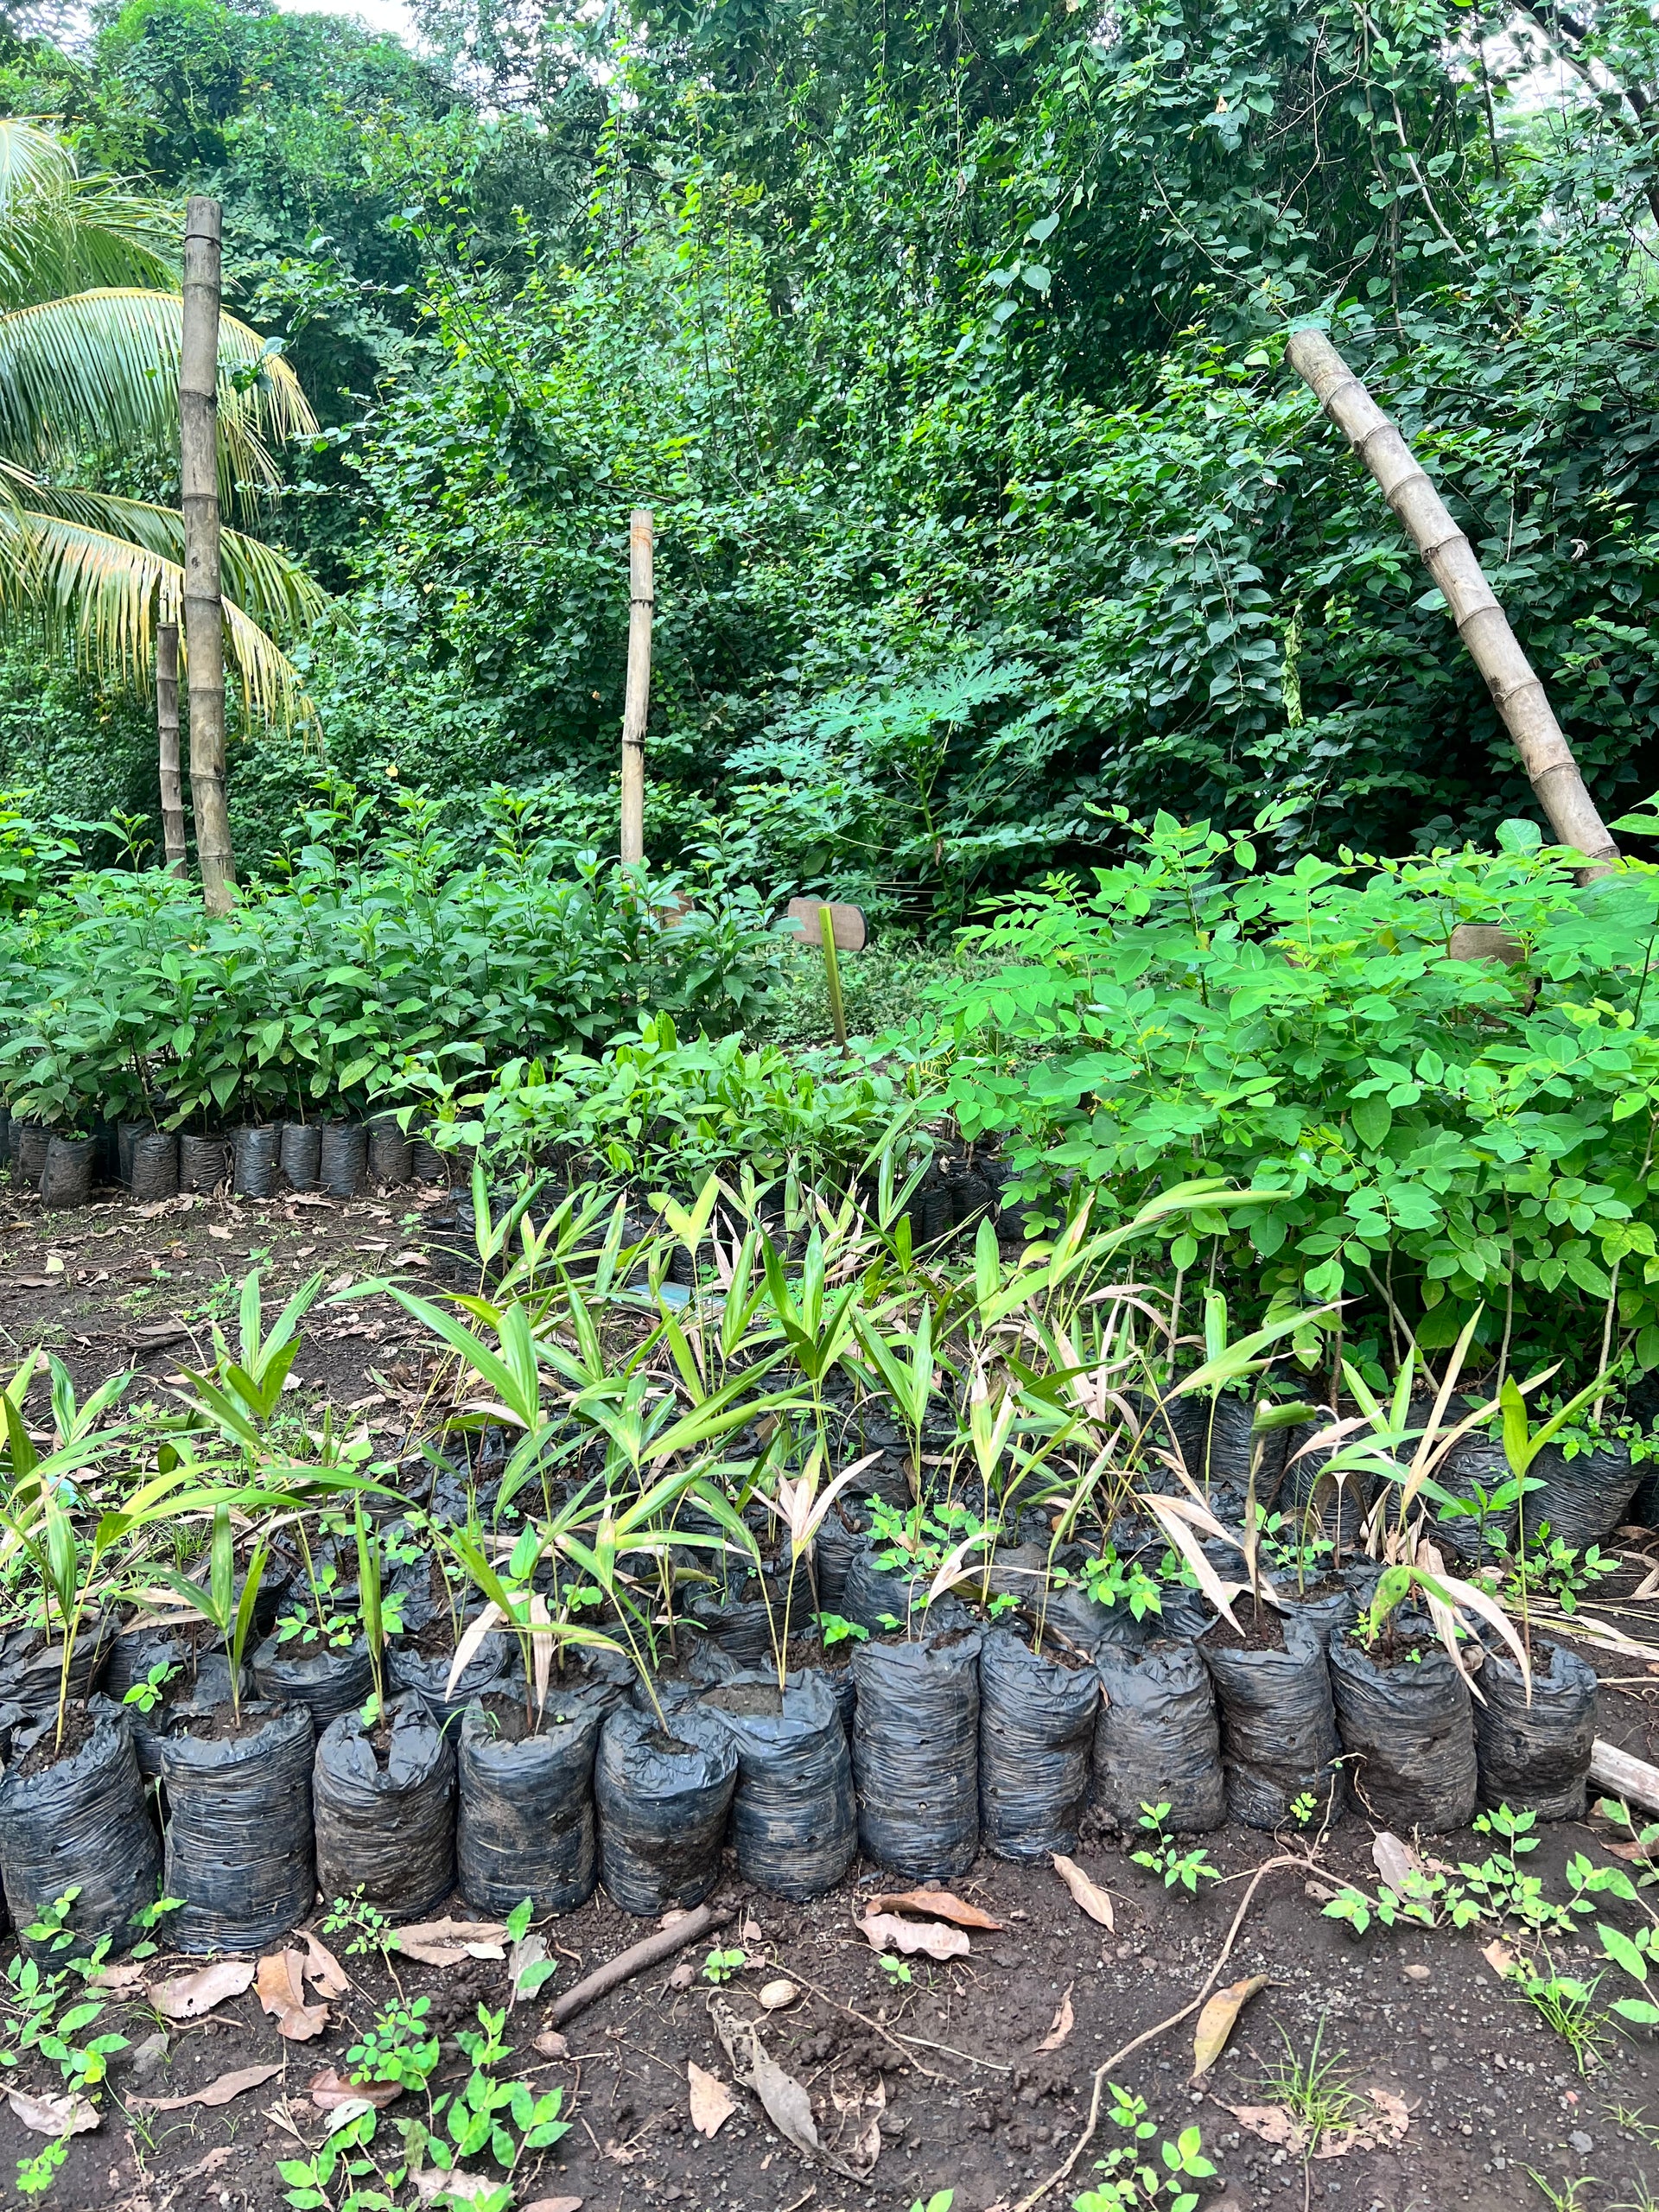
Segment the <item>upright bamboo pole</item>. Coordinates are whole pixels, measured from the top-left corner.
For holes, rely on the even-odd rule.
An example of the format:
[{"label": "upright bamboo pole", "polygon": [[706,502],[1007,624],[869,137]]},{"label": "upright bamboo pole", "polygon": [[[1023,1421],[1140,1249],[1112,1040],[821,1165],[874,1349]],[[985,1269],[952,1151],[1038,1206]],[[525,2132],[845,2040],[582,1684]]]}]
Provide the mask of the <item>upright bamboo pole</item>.
[{"label": "upright bamboo pole", "polygon": [[181,498],[185,538],[184,632],[188,671],[192,798],[205,909],[212,916],[229,913],[235,876],[225,789],[226,739],[225,683],[217,436],[218,339],[220,296],[221,208],[211,197],[192,196],[188,203],[184,248],[183,306],[180,381]]},{"label": "upright bamboo pole", "polygon": [[178,681],[179,626],[165,622],[156,627],[156,687],[160,794],[167,870],[181,877],[188,872],[181,794]]},{"label": "upright bamboo pole", "polygon": [[636,510],[632,514],[630,533],[630,612],[621,766],[620,860],[626,864],[644,860],[645,743],[650,689],[653,607],[653,518],[650,510]]},{"label": "upright bamboo pole", "polygon": [[1484,679],[1558,842],[1578,850],[1591,864],[1586,875],[1605,874],[1618,850],[1586,788],[1574,756],[1553,713],[1543,684],[1529,663],[1463,531],[1459,530],[1402,435],[1324,334],[1306,328],[1291,334],[1287,357],[1372,474],[1444,596],[1460,637]]}]

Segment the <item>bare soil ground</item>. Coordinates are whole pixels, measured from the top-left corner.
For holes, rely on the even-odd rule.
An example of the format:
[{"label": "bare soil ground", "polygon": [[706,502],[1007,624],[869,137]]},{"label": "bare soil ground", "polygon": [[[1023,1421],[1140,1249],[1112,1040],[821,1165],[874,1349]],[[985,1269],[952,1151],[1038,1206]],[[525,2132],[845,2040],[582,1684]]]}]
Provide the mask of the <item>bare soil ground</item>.
[{"label": "bare soil ground", "polygon": [[[721,1891],[749,1962],[721,1993],[808,2090],[825,2142],[846,2144],[876,2115],[883,2148],[868,2182],[854,2183],[780,2140],[746,2091],[712,2142],[693,2131],[687,2103],[688,2061],[730,2082],[703,1982],[658,1967],[570,2022],[563,2059],[534,2049],[556,1994],[645,1932],[601,1897],[546,1929],[558,1977],[511,2015],[512,2072],[562,2094],[570,2132],[518,2181],[518,2202],[579,2199],[586,2212],[899,2212],[948,2187],[958,2212],[1014,2206],[1063,2159],[1084,2127],[1096,2067],[1187,2000],[1211,1972],[1251,1871],[1285,1846],[1231,1827],[1204,1840],[1224,1879],[1170,1892],[1114,1838],[1084,1843],[1078,1860],[1116,1904],[1112,1932],[1085,1919],[1052,1870],[982,1859],[956,1890],[1004,1923],[944,1965],[913,1960],[910,1985],[893,1985],[856,1927],[860,1902],[891,1879],[861,1864],[831,1896],[799,1908],[747,1891],[729,1863]],[[1643,2208],[1659,2197],[1659,2050],[1640,2031],[1618,2036],[1589,2073],[1482,1956],[1492,1930],[1351,1934],[1325,1917],[1308,1882],[1374,1884],[1369,1826],[1350,1817],[1326,1837],[1319,1868],[1286,1866],[1266,1876],[1221,1978],[1268,1976],[1205,2084],[1192,2089],[1191,2020],[1124,2059],[1110,2078],[1142,2096],[1166,2136],[1196,2122],[1218,2175],[1199,2188],[1210,2212],[1314,2206],[1364,2212],[1493,2212],[1548,2202],[1528,2170],[1584,2212]],[[236,1284],[256,1264],[275,1295],[323,1268],[332,1284],[389,1274],[417,1284],[445,1268],[437,1193],[396,1192],[384,1201],[176,1202],[156,1213],[113,1201],[59,1217],[0,1194],[0,1361],[45,1344],[86,1384],[132,1359],[156,1382],[207,1352],[213,1319],[232,1320]],[[76,2139],[47,2202],[69,2212],[278,2212],[285,2199],[276,2163],[322,2140],[326,2123],[308,2085],[344,2055],[393,1990],[378,1958],[344,1956],[354,1984],[315,2042],[283,2042],[251,1991],[200,2021],[168,2029],[140,1994],[112,2001],[102,2023],[128,2035],[99,2130]],[[415,1328],[388,1298],[319,1310],[299,1366],[300,1401],[325,1391],[397,1454],[417,1433],[427,1380]],[[1230,2108],[1268,2104],[1287,2048],[1305,2058],[1316,2035],[1353,2088],[1396,2094],[1410,2117],[1396,2145],[1306,2160],[1258,2139]],[[404,1988],[429,1994],[447,2052],[438,2088],[465,2076],[454,2032],[507,1999],[506,1965],[474,1960],[445,1969],[399,1961]],[[1603,1735],[1649,1758],[1659,1741],[1659,1672],[1626,1658],[1604,1664]],[[1596,1823],[1550,1829],[1531,1863],[1557,1897],[1573,1851],[1601,1858],[1609,1831]],[[224,2107],[156,2113],[137,2099],[181,2095],[260,2062],[281,2070]],[[0,2204],[16,2204],[16,2160],[41,2145],[0,2102]],[[1069,2206],[1092,2179],[1092,2158],[1122,2139],[1103,2113],[1098,2135],[1045,2207]],[[799,1984],[796,2004],[762,2017],[758,1990],[779,1974]],[[1448,1860],[1484,1858],[1488,1843],[1458,1834],[1433,1846]],[[55,2088],[57,2069],[35,2058],[6,2082]],[[1560,1969],[1595,1974],[1592,1944],[1560,1948]],[[198,1962],[161,1958],[146,1968],[153,1981]],[[1617,1588],[1630,1588],[1647,1565],[1634,1548]]]}]

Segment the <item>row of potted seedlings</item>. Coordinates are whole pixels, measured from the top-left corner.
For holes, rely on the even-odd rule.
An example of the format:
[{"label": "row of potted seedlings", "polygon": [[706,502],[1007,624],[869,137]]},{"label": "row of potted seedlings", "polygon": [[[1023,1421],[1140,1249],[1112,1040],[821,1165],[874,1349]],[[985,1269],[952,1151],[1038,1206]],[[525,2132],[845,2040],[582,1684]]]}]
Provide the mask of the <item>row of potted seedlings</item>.
[{"label": "row of potted seedlings", "polygon": [[[1595,1719],[1595,1675],[1567,1646],[1499,1632],[1496,1607],[1465,1606],[1474,1636],[1453,1656],[1429,1626],[1427,1595],[1468,1592],[1414,1529],[1385,1538],[1383,1559],[1343,1557],[1338,1489],[1288,1521],[1267,1512],[1243,1584],[1255,1505],[1230,1529],[1222,1484],[1206,1506],[1147,1501],[1085,1555],[1039,1511],[963,1548],[950,1501],[833,1489],[802,1509],[791,1542],[766,1557],[729,1503],[702,1487],[680,1494],[660,1528],[638,1516],[623,1548],[668,1595],[667,1624],[573,1514],[556,1559],[531,1531],[504,1558],[474,1529],[373,1520],[356,1497],[348,1533],[326,1535],[300,1516],[239,1543],[221,1502],[200,1573],[154,1571],[147,1586],[81,1594],[65,1635],[20,1625],[0,1643],[0,1872],[13,1922],[28,1928],[73,1883],[78,1935],[124,1941],[158,1891],[181,1901],[169,1938],[184,1950],[258,1948],[309,1913],[317,1890],[418,1919],[454,1890],[482,1912],[572,1910],[600,1884],[623,1910],[645,1916],[697,1903],[715,1884],[728,1837],[747,1879],[786,1898],[818,1896],[842,1877],[856,1851],[913,1880],[960,1876],[982,1847],[1016,1859],[1073,1849],[1085,1811],[1126,1832],[1158,1804],[1173,1832],[1208,1830],[1230,1816],[1263,1829],[1338,1817],[1348,1802],[1398,1830],[1462,1826],[1482,1802],[1560,1820],[1581,1815]],[[572,1616],[573,1573],[605,1602],[587,1626]],[[1187,1579],[1169,1580],[1168,1537],[1189,1537]]]},{"label": "row of potted seedlings", "polygon": [[262,1200],[284,1191],[321,1192],[342,1200],[356,1197],[370,1186],[391,1187],[412,1182],[444,1186],[450,1182],[453,1160],[418,1132],[411,1135],[391,1113],[364,1122],[334,1119],[252,1125],[209,1134],[161,1128],[154,1122],[133,1120],[102,1124],[90,1134],[64,1133],[0,1108],[0,1162],[8,1167],[14,1186],[36,1191],[53,1209],[86,1205],[95,1189],[119,1185],[137,1202],[149,1203],[189,1192],[207,1195],[226,1185],[238,1195]]}]

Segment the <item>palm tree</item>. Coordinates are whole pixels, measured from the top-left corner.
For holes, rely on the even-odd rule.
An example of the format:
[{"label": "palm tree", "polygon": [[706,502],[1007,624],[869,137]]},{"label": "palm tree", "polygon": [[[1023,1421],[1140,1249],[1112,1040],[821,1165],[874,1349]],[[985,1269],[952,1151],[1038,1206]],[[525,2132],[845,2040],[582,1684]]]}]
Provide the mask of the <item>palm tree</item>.
[{"label": "palm tree", "polygon": [[[151,502],[82,489],[73,480],[92,456],[164,461],[177,453],[181,300],[177,289],[176,219],[106,178],[81,176],[72,149],[38,121],[0,118],[0,620],[74,639],[84,656],[104,673],[147,677],[155,623],[180,620],[184,524],[179,512]],[[250,706],[270,719],[311,715],[296,671],[271,635],[302,628],[326,604],[322,592],[291,557],[237,531],[223,535],[226,645]],[[248,326],[225,315],[219,334],[219,427],[221,499],[247,512],[278,480],[271,444],[317,426],[291,368]]]}]

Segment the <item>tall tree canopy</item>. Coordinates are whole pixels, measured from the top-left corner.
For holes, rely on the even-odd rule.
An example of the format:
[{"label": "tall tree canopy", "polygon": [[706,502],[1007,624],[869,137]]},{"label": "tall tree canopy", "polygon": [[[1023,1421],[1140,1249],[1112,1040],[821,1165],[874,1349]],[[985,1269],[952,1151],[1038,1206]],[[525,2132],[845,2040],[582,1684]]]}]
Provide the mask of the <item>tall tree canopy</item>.
[{"label": "tall tree canopy", "polygon": [[[1290,844],[1409,846],[1529,811],[1529,796],[1484,691],[1390,518],[1281,360],[1289,321],[1324,315],[1437,475],[1544,676],[1607,811],[1656,783],[1655,549],[1656,33],[1644,7],[1515,10],[1422,0],[1217,0],[1089,13],[1073,7],[754,0],[603,11],[427,0],[422,54],[336,22],[204,0],[130,0],[80,59],[22,40],[0,82],[17,111],[60,112],[89,162],[226,199],[229,270],[251,325],[280,339],[324,427],[289,476],[280,528],[338,601],[302,656],[338,763],[452,793],[504,779],[574,845],[611,838],[630,506],[658,511],[660,573],[648,841],[661,855],[696,844],[765,879],[955,912],[975,890],[1109,846],[1116,805],[1248,819],[1269,796],[1299,802],[1277,834]],[[253,831],[305,772],[278,741],[256,740],[235,770]]]}]

